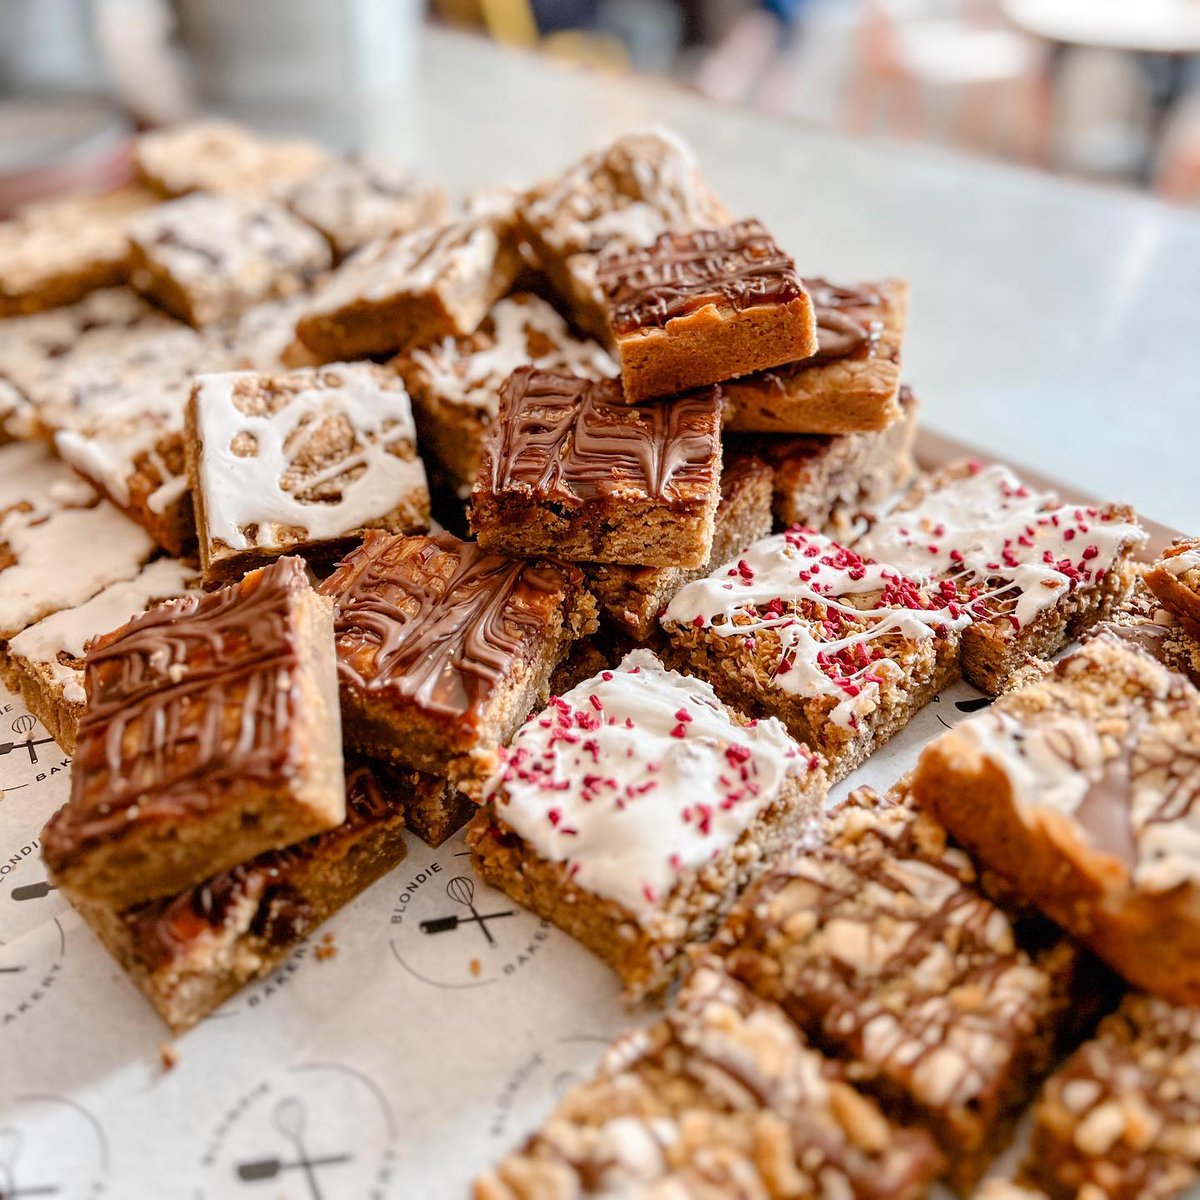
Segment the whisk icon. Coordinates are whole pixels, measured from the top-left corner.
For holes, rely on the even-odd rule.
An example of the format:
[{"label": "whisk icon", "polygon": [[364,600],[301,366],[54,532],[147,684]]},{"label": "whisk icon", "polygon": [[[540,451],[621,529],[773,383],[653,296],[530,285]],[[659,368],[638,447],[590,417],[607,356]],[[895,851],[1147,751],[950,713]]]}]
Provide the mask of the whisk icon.
[{"label": "whisk icon", "polygon": [[449,897],[469,910],[470,916],[453,915],[421,921],[420,928],[423,933],[432,934],[456,930],[461,924],[473,922],[478,924],[488,943],[492,945],[496,944],[487,923],[492,920],[511,916],[515,914],[515,910],[509,910],[487,914],[480,914],[476,909],[474,903],[474,882],[469,876],[455,876],[446,884],[446,891]]},{"label": "whisk icon", "polygon": [[238,1164],[236,1170],[239,1181],[254,1182],[274,1179],[285,1171],[298,1169],[303,1172],[310,1197],[314,1200],[322,1200],[322,1194],[316,1175],[316,1168],[349,1162],[352,1156],[345,1154],[310,1157],[306,1145],[306,1112],[303,1102],[298,1097],[285,1097],[279,1101],[274,1112],[274,1126],[292,1146],[295,1157],[293,1161],[284,1161],[277,1157],[262,1159]]},{"label": "whisk icon", "polygon": [[55,1185],[37,1185],[23,1186],[18,1184],[16,1176],[16,1164],[22,1148],[22,1136],[19,1130],[11,1128],[0,1129],[0,1200],[17,1200],[22,1197],[45,1196],[57,1194],[61,1189]]}]

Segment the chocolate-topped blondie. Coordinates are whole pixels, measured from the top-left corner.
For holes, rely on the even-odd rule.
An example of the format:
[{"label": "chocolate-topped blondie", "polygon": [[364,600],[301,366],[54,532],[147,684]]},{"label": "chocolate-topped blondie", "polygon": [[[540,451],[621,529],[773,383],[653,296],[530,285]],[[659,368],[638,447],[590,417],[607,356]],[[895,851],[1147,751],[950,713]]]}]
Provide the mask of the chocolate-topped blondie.
[{"label": "chocolate-topped blondie", "polygon": [[619,384],[524,367],[515,371],[501,388],[499,413],[487,444],[472,496],[471,527],[484,547],[521,555],[552,554],[569,560],[688,567],[702,566],[711,552],[721,469],[720,404],[716,389],[704,389],[662,402],[630,407],[622,402]]},{"label": "chocolate-topped blondie", "polygon": [[917,802],[938,818],[964,847],[1136,985],[1183,1004],[1200,1004],[1200,808],[1200,692],[1134,645],[1103,633],[1060,661],[1047,678],[1000,699],[989,711],[966,720],[925,746],[912,787]]},{"label": "chocolate-topped blondie", "polygon": [[606,315],[620,359],[624,399],[628,403],[669,395],[802,359],[817,351],[813,307],[792,262],[758,220],[746,220],[714,229],[662,234],[651,246],[604,257],[599,264],[599,281],[607,300]]},{"label": "chocolate-topped blondie", "polygon": [[730,431],[833,434],[880,431],[899,417],[900,356],[908,303],[908,285],[896,279],[846,288],[816,277],[802,280],[812,300],[817,327],[817,351],[808,358],[730,382],[725,389],[727,427]]},{"label": "chocolate-topped blondie", "polygon": [[1164,604],[1177,615],[1193,638],[1200,639],[1200,539],[1182,538],[1168,547],[1145,576],[1146,584]]},{"label": "chocolate-topped blondie", "polygon": [[241,988],[274,969],[324,921],[405,857],[403,793],[392,778],[365,759],[350,759],[345,766],[345,820],[336,827],[284,848],[268,851],[175,895],[147,901],[122,911],[94,901],[76,902],[82,916],[176,1034],[196,1024]]},{"label": "chocolate-topped blondie", "polygon": [[777,720],[751,722],[720,702],[706,683],[665,669],[650,651],[636,649],[615,666],[576,686],[531,718],[515,733],[498,772],[488,781],[487,802],[467,834],[476,870],[484,879],[581,940],[617,972],[631,1001],[664,990],[680,969],[687,946],[706,940],[746,884],[789,844],[824,800],[826,785],[817,755],[794,743]]},{"label": "chocolate-topped blondie", "polygon": [[890,1123],[873,1101],[854,1088],[842,1070],[808,1045],[777,1007],[760,1001],[710,961],[699,963],[666,1015],[652,1027],[626,1034],[613,1043],[592,1080],[573,1087],[527,1143],[474,1182],[473,1200],[583,1200],[587,1197],[647,1200],[920,1200],[939,1171],[940,1156],[926,1133]]},{"label": "chocolate-topped blondie", "polygon": [[258,853],[286,845],[339,824],[344,818],[341,741],[330,603],[310,588],[301,559],[284,558],[219,592],[167,601],[90,644],[85,662],[86,707],[79,724],[70,801],[50,819],[42,835],[42,852],[55,884],[72,895],[120,910],[151,897],[173,894]]},{"label": "chocolate-topped blondie", "polygon": [[962,672],[971,683],[994,695],[1004,690],[1013,672],[1031,655],[1050,656],[1065,647],[1098,620],[1109,614],[1128,593],[1133,581],[1132,551],[1146,539],[1128,506],[1062,505],[1052,493],[1033,490],[1005,466],[968,463],[948,468],[917,483],[906,498],[854,545],[857,551],[890,563],[917,579],[948,583],[973,620],[962,641]]},{"label": "chocolate-topped blondie", "polygon": [[528,562],[493,554],[449,534],[403,537],[371,531],[361,546],[345,557],[320,589],[334,600],[337,655],[347,744],[364,753],[453,779],[469,790],[494,767],[501,747],[545,693],[551,673],[575,639],[595,629],[595,607],[577,568],[548,562]]}]

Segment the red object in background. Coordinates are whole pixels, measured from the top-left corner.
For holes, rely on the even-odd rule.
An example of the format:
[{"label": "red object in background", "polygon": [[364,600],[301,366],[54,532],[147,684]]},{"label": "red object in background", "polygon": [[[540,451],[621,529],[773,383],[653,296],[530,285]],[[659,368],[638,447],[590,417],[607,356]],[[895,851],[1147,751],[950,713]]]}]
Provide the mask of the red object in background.
[{"label": "red object in background", "polygon": [[64,195],[109,191],[133,179],[133,127],[123,113],[103,100],[81,97],[56,101],[16,100],[0,103],[0,217],[8,217],[24,205]]}]

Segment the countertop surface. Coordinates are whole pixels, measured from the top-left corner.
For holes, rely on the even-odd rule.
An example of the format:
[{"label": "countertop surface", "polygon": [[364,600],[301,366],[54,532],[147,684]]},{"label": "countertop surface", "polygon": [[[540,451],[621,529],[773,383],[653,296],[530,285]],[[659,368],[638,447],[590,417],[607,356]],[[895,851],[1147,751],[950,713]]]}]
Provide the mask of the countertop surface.
[{"label": "countertop surface", "polygon": [[895,274],[909,279],[913,293],[904,372],[921,399],[926,425],[1097,494],[1131,502],[1148,516],[1180,528],[1200,530],[1197,469],[1200,430],[1200,216],[1141,196],[1096,188],[994,163],[819,131],[793,121],[715,105],[670,84],[582,72],[469,37],[433,30],[422,33],[415,76],[408,91],[364,106],[356,133],[357,148],[405,159],[460,188],[495,181],[530,182],[624,131],[655,124],[670,127],[691,142],[713,187],[735,214],[761,216],[806,272],[852,283]]}]

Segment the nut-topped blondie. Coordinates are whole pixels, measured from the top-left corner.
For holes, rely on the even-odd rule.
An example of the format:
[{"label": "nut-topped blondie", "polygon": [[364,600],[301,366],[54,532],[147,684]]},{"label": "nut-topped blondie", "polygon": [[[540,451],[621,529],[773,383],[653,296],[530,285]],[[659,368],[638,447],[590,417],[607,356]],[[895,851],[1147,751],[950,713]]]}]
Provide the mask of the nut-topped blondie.
[{"label": "nut-topped blondie", "polygon": [[740,900],[715,942],[729,970],[758,994],[782,1006],[815,1045],[852,1064],[852,1076],[891,1113],[900,1113],[932,1130],[947,1158],[952,1186],[965,1196],[1009,1138],[1017,1115],[1054,1062],[1073,997],[1049,954],[1040,961],[1021,950],[1012,922],[977,889],[970,860],[913,808],[861,789],[813,826],[793,851]]},{"label": "nut-topped blondie", "polygon": [[1137,647],[1103,633],[1057,664],[1048,678],[1002,698],[988,711],[961,723],[926,746],[914,776],[913,795],[968,850],[1133,983],[1181,1003],[1200,1004],[1200,808],[1200,692]]},{"label": "nut-topped blondie", "polygon": [[529,719],[514,736],[497,774],[488,782],[486,804],[467,834],[476,869],[484,879],[579,939],[619,973],[630,1001],[663,991],[679,971],[686,946],[708,939],[735,898],[768,861],[795,838],[805,819],[823,803],[826,778],[816,755],[794,743],[778,721],[751,722],[720,702],[707,683],[665,669],[650,651],[635,650],[614,667],[576,686]]},{"label": "nut-topped blondie", "polygon": [[729,217],[701,176],[691,151],[673,135],[659,129],[629,133],[530,190],[521,204],[525,232],[538,259],[579,326],[601,340],[609,336],[603,294],[598,281],[598,262],[604,254],[648,245],[664,232],[709,229],[725,224]]},{"label": "nut-topped blondie", "polygon": [[1048,1081],[1034,1110],[1031,1147],[1021,1170],[1055,1200],[1150,1200],[1165,1200],[1183,1194],[1200,1176],[1200,1009],[1179,1007],[1145,994],[1130,993],[1117,1012],[1105,1020],[1094,1038],[1083,1045]]},{"label": "nut-topped blondie", "polygon": [[395,782],[367,760],[350,759],[345,772],[345,820],[332,829],[286,847],[261,854],[174,895],[144,902],[122,911],[94,901],[76,902],[80,913],[167,1024],[176,1034],[196,1024],[248,983],[269,973],[329,917],[404,858],[404,800]]},{"label": "nut-topped blondie", "polygon": [[497,414],[499,389],[513,371],[524,365],[595,379],[612,378],[619,368],[599,343],[573,335],[564,318],[545,300],[530,292],[518,292],[498,300],[476,332],[466,337],[449,336],[400,357],[393,363],[405,379],[412,401],[422,448],[433,456],[453,487],[469,493],[478,472],[484,443]]},{"label": "nut-topped blondie", "polygon": [[891,1123],[872,1101],[854,1088],[839,1068],[809,1046],[777,1007],[760,1001],[707,960],[694,970],[666,1015],[650,1028],[629,1033],[613,1042],[593,1079],[573,1087],[527,1143],[474,1182],[473,1200],[569,1200],[619,1196],[624,1200],[730,1200],[734,1196],[748,1200],[919,1200],[939,1171],[939,1154],[926,1133]]},{"label": "nut-topped blondie", "polygon": [[908,285],[896,279],[844,288],[820,278],[802,280],[811,297],[816,317],[818,349],[804,360],[732,381],[725,390],[727,427],[730,431],[833,434],[880,431],[899,417],[900,358],[908,304]]},{"label": "nut-topped blondie", "polygon": [[796,738],[822,753],[837,781],[908,723],[913,714],[957,676],[959,632],[969,620],[958,606],[923,588],[890,565],[873,562],[817,533],[796,528],[751,544],[737,560],[680,589],[661,619],[679,662],[712,683],[722,697],[756,714],[778,716]]},{"label": "nut-topped blondie", "polygon": [[1184,538],[1171,544],[1145,575],[1146,584],[1164,604],[1174,612],[1194,638],[1200,639],[1200,539]]},{"label": "nut-topped blondie", "polygon": [[20,692],[27,706],[66,753],[74,754],[77,724],[85,706],[84,661],[87,643],[93,638],[105,634],[154,605],[199,587],[200,575],[195,569],[175,559],[161,558],[146,564],[130,578],[111,583],[82,604],[50,614],[12,637],[0,661],[0,674],[12,689]]},{"label": "nut-topped blondie", "polygon": [[364,753],[456,780],[469,790],[493,769],[501,747],[546,693],[549,677],[574,640],[595,629],[595,607],[577,568],[548,562],[528,562],[494,554],[447,534],[405,537],[372,531],[321,586],[334,601],[337,650],[347,744]]},{"label": "nut-topped blondie", "polygon": [[322,362],[384,354],[428,344],[446,336],[465,337],[477,329],[494,303],[511,287],[521,262],[510,218],[487,214],[369,242],[332,272],[315,291],[311,304],[296,324],[298,337]]},{"label": "nut-topped blondie", "polygon": [[606,314],[620,360],[624,399],[629,403],[670,395],[805,358],[818,350],[813,308],[792,261],[757,220],[745,220],[715,229],[664,233],[648,247],[608,255],[599,262],[599,282],[606,295]]},{"label": "nut-topped blondie", "polygon": [[1200,690],[1200,641],[1185,628],[1177,614],[1163,606],[1145,583],[1145,564],[1135,564],[1138,575],[1129,597],[1113,610],[1108,619],[1095,625],[1088,635],[1108,633],[1147,652],[1170,670],[1185,676]]},{"label": "nut-topped blondie", "polygon": [[86,707],[79,723],[70,800],[49,821],[42,835],[43,855],[55,884],[72,895],[120,910],[151,897],[174,894],[246,859],[334,827],[345,818],[341,743],[330,602],[311,590],[301,559],[283,558],[219,592],[188,596],[162,604],[89,644],[85,664]]},{"label": "nut-topped blondie", "polygon": [[1061,505],[1055,496],[1026,486],[1008,467],[972,463],[950,468],[918,484],[898,507],[878,522],[855,545],[861,553],[885,560],[918,579],[949,581],[974,620],[963,636],[963,673],[976,687],[997,695],[1028,655],[1052,656],[1109,613],[1127,595],[1133,580],[1131,553],[1145,539],[1131,510],[1123,506]]},{"label": "nut-topped blondie", "polygon": [[522,555],[553,554],[570,560],[697,568],[711,553],[715,512],[719,501],[721,460],[719,396],[712,388],[641,406],[624,405],[616,381],[598,382],[523,366],[513,373],[501,388],[499,413],[486,447],[472,495],[471,527],[484,547]]},{"label": "nut-topped blondie", "polygon": [[397,533],[424,531],[429,525],[429,494],[423,466],[415,451],[416,433],[408,397],[400,377],[385,368],[359,362],[279,373],[244,372],[200,375],[194,384],[188,409],[186,440],[201,559],[207,583],[228,580],[279,554],[293,552],[332,560],[371,527]]},{"label": "nut-topped blondie", "polygon": [[131,276],[134,286],[177,317],[199,328],[239,313],[257,302],[283,297],[305,290],[332,262],[329,247],[322,235],[277,204],[230,195],[197,194],[158,205],[132,220],[129,232],[132,247]]}]

